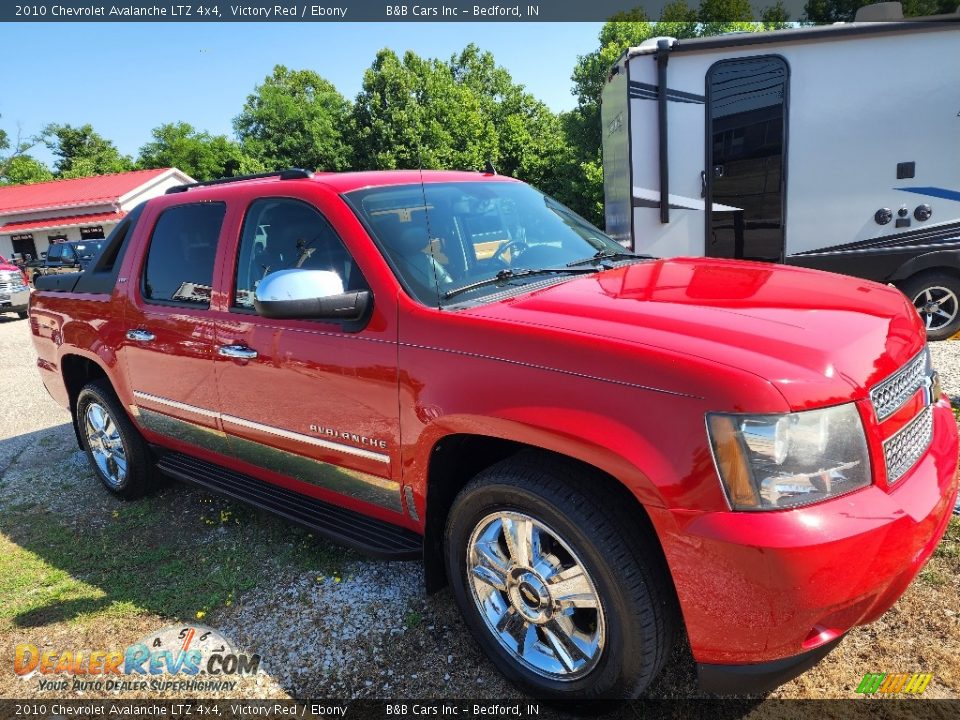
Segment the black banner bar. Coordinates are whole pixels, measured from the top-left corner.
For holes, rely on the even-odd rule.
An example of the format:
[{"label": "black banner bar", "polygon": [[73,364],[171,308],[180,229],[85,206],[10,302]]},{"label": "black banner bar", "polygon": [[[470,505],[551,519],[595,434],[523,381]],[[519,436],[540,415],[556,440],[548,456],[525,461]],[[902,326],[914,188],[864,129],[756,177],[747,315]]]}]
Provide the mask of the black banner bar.
[{"label": "black banner bar", "polygon": [[350,701],[326,700],[60,700],[53,699],[0,700],[0,718],[214,718],[218,720],[261,718],[303,718],[329,720],[435,720],[442,718],[465,720],[543,720],[593,717],[611,720],[712,718],[718,720],[813,717],[866,720],[875,718],[925,720],[956,718],[960,712],[960,700],[888,699],[882,700],[864,697],[845,700],[646,700],[569,705],[532,700],[356,700]]},{"label": "black banner bar", "polygon": [[[94,0],[61,0],[57,3],[42,0],[37,2],[0,3],[0,21],[7,22],[363,22],[545,22],[606,21],[615,15],[641,8],[650,19],[658,19],[667,0],[403,0],[392,2],[373,0],[315,0],[311,2],[251,2],[247,0],[213,0],[206,2],[101,2]],[[783,4],[792,20],[799,20],[804,14],[804,0],[784,0]],[[752,8],[757,20],[766,7],[776,5],[776,0],[761,0]],[[729,18],[717,17],[710,20],[721,22]]]}]

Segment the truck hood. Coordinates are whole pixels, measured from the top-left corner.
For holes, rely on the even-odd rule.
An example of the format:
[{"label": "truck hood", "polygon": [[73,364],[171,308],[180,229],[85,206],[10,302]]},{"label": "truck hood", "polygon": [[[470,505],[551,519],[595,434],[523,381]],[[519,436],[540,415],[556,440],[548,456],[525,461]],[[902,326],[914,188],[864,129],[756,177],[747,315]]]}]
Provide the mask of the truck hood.
[{"label": "truck hood", "polygon": [[533,325],[629,343],[655,352],[657,348],[738,368],[763,378],[778,388],[794,410],[861,398],[869,388],[904,364],[922,348],[925,340],[921,321],[907,299],[895,288],[850,277],[779,265],[722,260],[686,258],[635,263],[557,284],[541,290],[470,310],[471,314],[507,322]]}]

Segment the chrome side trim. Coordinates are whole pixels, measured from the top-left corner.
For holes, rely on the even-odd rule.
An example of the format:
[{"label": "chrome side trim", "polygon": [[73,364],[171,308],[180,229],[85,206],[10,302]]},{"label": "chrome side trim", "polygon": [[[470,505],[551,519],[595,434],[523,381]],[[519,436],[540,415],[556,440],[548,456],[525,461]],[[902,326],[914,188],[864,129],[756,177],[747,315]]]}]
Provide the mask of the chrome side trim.
[{"label": "chrome side trim", "polygon": [[161,405],[207,417],[221,420],[222,422],[263,432],[295,441],[371,460],[389,465],[390,459],[389,455],[326,440],[303,434],[259,423],[235,416],[225,415],[218,412],[138,391],[132,392],[136,398],[150,401]]},{"label": "chrome side trim", "polygon": [[417,511],[413,495],[412,489],[409,485],[404,487],[404,496],[408,513],[412,520],[419,523],[420,519]]},{"label": "chrome side trim", "polygon": [[222,455],[233,457],[248,463],[339,494],[399,512],[403,510],[399,484],[392,480],[327,463],[206,427],[149,409],[141,408],[141,424],[155,432]]},{"label": "chrome side trim", "polygon": [[225,423],[256,430],[295,441],[356,456],[383,463],[389,463],[390,459],[388,455],[329,441],[314,437],[262,424],[234,416],[228,415],[220,415],[221,419]]},{"label": "chrome side trim", "polygon": [[215,418],[219,418],[219,413],[214,411],[161,397],[135,390],[133,394],[136,398],[156,403],[165,406],[189,412],[206,417]]}]

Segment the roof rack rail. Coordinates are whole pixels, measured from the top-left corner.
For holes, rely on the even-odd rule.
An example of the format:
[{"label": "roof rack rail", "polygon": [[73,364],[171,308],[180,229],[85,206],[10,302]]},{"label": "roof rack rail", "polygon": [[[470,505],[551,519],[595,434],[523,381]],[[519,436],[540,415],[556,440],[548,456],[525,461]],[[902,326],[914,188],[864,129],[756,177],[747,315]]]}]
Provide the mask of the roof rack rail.
[{"label": "roof rack rail", "polygon": [[313,177],[313,172],[304,169],[296,168],[289,168],[284,170],[262,173],[220,178],[212,180],[179,185],[168,188],[164,194],[171,194],[185,192],[193,188],[225,184],[249,180],[277,177],[282,180],[301,179],[307,179]]}]

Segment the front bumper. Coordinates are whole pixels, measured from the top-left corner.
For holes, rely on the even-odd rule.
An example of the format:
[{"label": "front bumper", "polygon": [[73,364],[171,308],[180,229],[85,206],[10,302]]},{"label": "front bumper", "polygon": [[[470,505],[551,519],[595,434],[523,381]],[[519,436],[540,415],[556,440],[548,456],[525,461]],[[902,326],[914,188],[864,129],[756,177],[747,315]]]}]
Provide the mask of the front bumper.
[{"label": "front bumper", "polygon": [[25,287],[23,290],[11,292],[0,292],[0,312],[25,312],[28,308],[30,294],[29,289]]},{"label": "front bumper", "polygon": [[752,513],[736,512],[707,513],[650,508],[650,515],[661,539],[677,591],[694,658],[706,666],[753,665],[782,661],[797,667],[812,651],[831,645],[853,626],[873,621],[893,605],[932,554],[949,522],[957,494],[957,425],[948,403],[943,399],[934,406],[934,436],[930,448],[902,480],[890,489],[874,485],[827,502],[791,510]]}]

